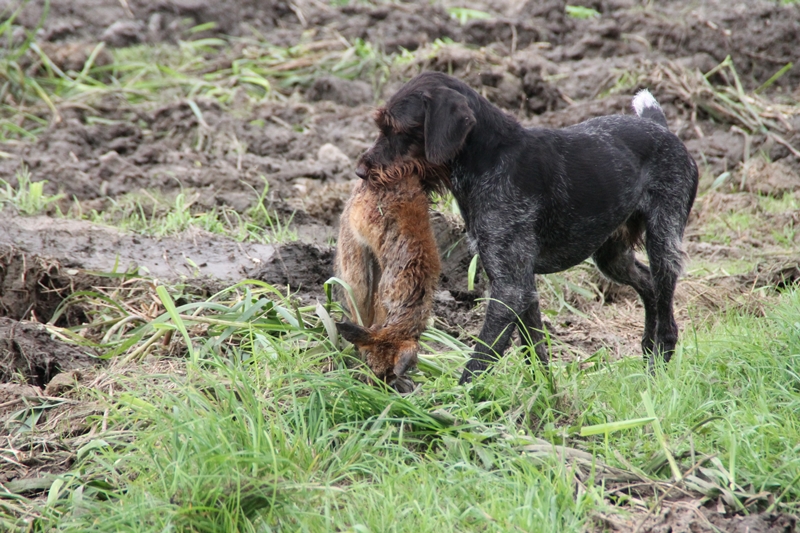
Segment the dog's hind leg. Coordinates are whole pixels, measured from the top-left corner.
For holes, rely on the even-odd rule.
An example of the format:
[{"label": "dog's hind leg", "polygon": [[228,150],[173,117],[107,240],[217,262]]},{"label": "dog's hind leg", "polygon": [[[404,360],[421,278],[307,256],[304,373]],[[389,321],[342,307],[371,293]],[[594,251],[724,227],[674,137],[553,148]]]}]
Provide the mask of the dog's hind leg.
[{"label": "dog's hind leg", "polygon": [[643,302],[645,313],[645,326],[641,344],[644,356],[649,359],[652,355],[655,341],[657,322],[656,295],[652,276],[649,268],[636,259],[633,247],[642,229],[640,220],[631,220],[611,236],[592,256],[597,267],[603,274],[615,282],[631,286],[637,293]]},{"label": "dog's hind leg", "polygon": [[657,318],[654,354],[650,361],[651,370],[656,356],[667,362],[671,359],[678,339],[678,328],[674,317],[673,300],[678,278],[682,269],[683,258],[681,242],[685,221],[680,221],[663,215],[658,210],[648,215],[646,245],[655,292],[655,309]]}]

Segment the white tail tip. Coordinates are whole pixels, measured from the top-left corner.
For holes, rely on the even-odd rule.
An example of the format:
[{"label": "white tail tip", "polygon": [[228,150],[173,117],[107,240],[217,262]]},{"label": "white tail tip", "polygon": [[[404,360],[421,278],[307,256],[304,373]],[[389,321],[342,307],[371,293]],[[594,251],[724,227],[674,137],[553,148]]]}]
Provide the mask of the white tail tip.
[{"label": "white tail tip", "polygon": [[646,108],[653,108],[660,109],[660,105],[657,101],[647,89],[642,89],[634,96],[632,103],[633,108],[637,115],[641,116],[643,112]]}]

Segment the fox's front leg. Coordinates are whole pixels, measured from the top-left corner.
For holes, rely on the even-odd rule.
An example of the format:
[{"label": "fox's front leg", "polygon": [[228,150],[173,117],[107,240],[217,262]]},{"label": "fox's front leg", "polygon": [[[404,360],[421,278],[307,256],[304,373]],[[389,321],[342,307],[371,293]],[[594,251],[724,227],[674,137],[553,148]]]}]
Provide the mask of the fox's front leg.
[{"label": "fox's front leg", "polygon": [[347,303],[352,320],[357,320],[357,315],[361,317],[364,327],[370,327],[376,321],[375,304],[376,291],[380,276],[374,256],[369,248],[358,240],[349,220],[349,209],[346,209],[342,216],[336,252],[335,269],[335,274],[352,288],[352,297],[344,290],[344,299]]}]

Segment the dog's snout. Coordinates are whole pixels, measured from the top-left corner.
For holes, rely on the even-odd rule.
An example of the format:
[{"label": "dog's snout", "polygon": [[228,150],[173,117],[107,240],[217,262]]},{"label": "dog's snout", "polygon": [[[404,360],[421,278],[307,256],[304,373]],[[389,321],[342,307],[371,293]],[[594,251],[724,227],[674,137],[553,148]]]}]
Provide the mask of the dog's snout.
[{"label": "dog's snout", "polygon": [[362,179],[366,179],[367,178],[368,170],[366,164],[362,161],[360,161],[357,165],[355,171],[356,176],[357,176]]}]

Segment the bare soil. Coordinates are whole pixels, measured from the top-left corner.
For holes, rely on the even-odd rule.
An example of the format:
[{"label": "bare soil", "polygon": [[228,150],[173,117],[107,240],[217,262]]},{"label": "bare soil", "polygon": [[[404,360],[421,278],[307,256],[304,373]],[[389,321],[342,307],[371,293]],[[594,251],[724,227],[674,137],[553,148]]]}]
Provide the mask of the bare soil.
[{"label": "bare soil", "polygon": [[0,382],[10,381],[17,374],[22,375],[28,383],[43,387],[49,383],[59,373],[92,366],[97,361],[84,351],[73,346],[52,338],[42,325],[32,322],[20,322],[4,317],[0,317]]},{"label": "bare soil", "polygon": [[745,516],[735,515],[731,516],[713,509],[694,500],[683,500],[669,503],[661,511],[654,514],[634,514],[629,520],[622,520],[618,517],[597,516],[597,525],[601,531],[617,531],[624,532],[637,531],[641,533],[716,533],[722,531],[728,533],[794,533],[797,529],[797,517],[780,513],[770,513],[752,514]]},{"label": "bare soil", "polygon": [[[684,141],[702,170],[701,192],[687,231],[688,270],[676,298],[682,326],[735,304],[759,314],[768,295],[800,279],[800,238],[798,210],[765,210],[762,198],[800,197],[800,119],[796,113],[784,116],[779,138],[761,132],[746,136],[731,117],[714,116],[684,96],[668,73],[708,72],[730,55],[745,91],[759,87],[788,62],[799,63],[800,5],[766,0],[732,3],[723,0],[655,2],[592,0],[569,2],[595,8],[601,17],[580,20],[566,15],[564,0],[471,1],[469,7],[486,11],[492,17],[459,23],[446,12],[451,2],[334,6],[318,1],[80,0],[53,3],[37,38],[40,45],[61,68],[79,70],[97,43],[104,41],[109,49],[139,44],[167,46],[192,38],[261,36],[279,47],[305,40],[362,39],[387,52],[428,47],[432,53],[394,70],[379,84],[372,78],[346,80],[325,74],[278,88],[283,99],[253,106],[196,98],[202,121],[185,100],[167,98],[156,104],[133,104],[113,94],[58,109],[62,118],[33,141],[0,144],[0,178],[16,184],[15,174],[24,164],[36,180],[47,179],[46,192],[66,194],[65,209],[76,202],[85,211],[105,212],[126,195],[143,191],[192,195],[198,210],[224,207],[245,213],[268,181],[267,207],[290,221],[300,241],[274,245],[241,242],[199,231],[158,239],[77,220],[45,215],[25,218],[5,209],[0,220],[0,383],[0,404],[45,394],[43,389],[59,373],[79,371],[98,362],[92,355],[53,339],[36,324],[49,321],[68,294],[113,282],[99,274],[113,270],[187,282],[200,292],[251,277],[299,289],[301,298],[320,298],[322,283],[330,276],[338,218],[353,181],[354,161],[376,135],[370,116],[372,109],[419,69],[434,69],[454,73],[529,126],[563,127],[602,114],[627,113],[635,89],[649,86],[664,108],[671,127]],[[635,294],[582,267],[567,275],[570,281],[596,294],[590,298],[563,285],[561,294],[543,289],[548,328],[555,334],[557,357],[581,359],[604,347],[611,357],[638,356],[643,311]],[[457,218],[436,214],[434,222],[445,268],[435,307],[437,326],[464,338],[477,332],[483,316],[484,279],[480,277],[475,291],[467,291],[467,269],[471,258]],[[725,516],[700,510],[673,509],[649,520],[641,531],[795,531],[795,519],[781,515]],[[794,66],[760,95],[766,102],[780,106],[800,100],[800,67]],[[42,16],[43,0],[30,0],[17,22],[34,29]],[[78,305],[61,314],[55,326],[75,325],[86,319]],[[0,475],[0,481],[32,475],[37,466],[34,452],[29,466]],[[730,225],[730,215],[746,213],[752,220],[746,228]],[[720,72],[708,78],[715,85],[732,85],[731,75]],[[209,67],[230,64],[231,56],[208,57]],[[709,193],[712,182],[727,171],[731,177]],[[0,0],[0,14],[17,5],[16,0]],[[56,465],[68,464],[70,452],[61,449]],[[189,29],[211,21],[215,25],[195,34]],[[97,65],[112,61],[107,51],[98,56]]]}]

